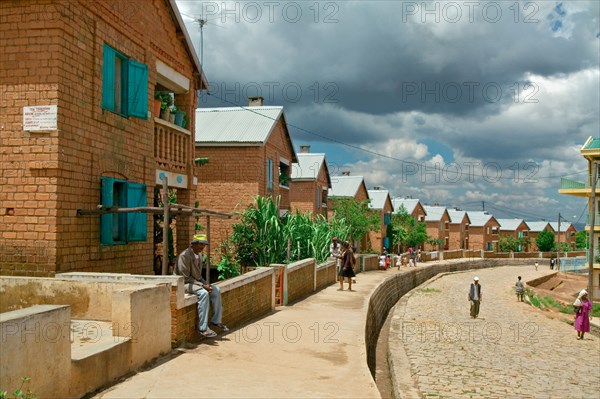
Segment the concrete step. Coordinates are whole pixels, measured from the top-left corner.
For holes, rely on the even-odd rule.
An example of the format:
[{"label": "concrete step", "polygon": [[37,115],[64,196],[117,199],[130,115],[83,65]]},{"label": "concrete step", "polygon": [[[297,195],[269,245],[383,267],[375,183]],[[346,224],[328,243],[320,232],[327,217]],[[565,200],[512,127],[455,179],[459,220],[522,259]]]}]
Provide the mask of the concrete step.
[{"label": "concrete step", "polygon": [[89,320],[71,320],[71,357],[72,361],[79,361],[96,355],[100,353],[105,352],[131,341],[130,337],[113,336],[113,327],[112,322]]}]

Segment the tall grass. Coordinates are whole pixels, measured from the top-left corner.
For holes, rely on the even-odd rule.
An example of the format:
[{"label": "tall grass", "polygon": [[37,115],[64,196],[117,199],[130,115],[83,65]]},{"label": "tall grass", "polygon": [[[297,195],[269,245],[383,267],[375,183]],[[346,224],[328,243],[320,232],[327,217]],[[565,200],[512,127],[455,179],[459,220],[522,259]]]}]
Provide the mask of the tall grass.
[{"label": "tall grass", "polygon": [[[274,263],[285,263],[307,258],[315,258],[319,263],[324,261],[329,255],[329,247],[333,237],[337,236],[341,241],[347,239],[350,228],[343,219],[334,218],[329,223],[321,214],[314,218],[308,213],[301,213],[289,214],[283,218],[279,218],[279,198],[263,197],[255,197],[255,202],[242,213],[240,223],[233,225],[233,233],[230,240],[237,249],[237,258],[242,265],[264,266]],[[288,242],[290,247],[288,259]]]}]

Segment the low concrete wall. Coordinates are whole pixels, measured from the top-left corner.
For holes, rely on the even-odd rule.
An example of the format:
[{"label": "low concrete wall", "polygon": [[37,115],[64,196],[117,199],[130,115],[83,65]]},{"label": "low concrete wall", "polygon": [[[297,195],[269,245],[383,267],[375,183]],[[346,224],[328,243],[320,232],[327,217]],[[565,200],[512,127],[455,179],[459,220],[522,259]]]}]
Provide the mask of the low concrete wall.
[{"label": "low concrete wall", "polygon": [[[362,265],[362,271],[366,271],[377,270],[379,269],[379,261],[377,255],[369,254],[359,254],[356,264],[357,266]],[[360,269],[354,271],[356,273],[360,272]]]},{"label": "low concrete wall", "polygon": [[318,265],[316,271],[317,277],[316,286],[316,290],[320,290],[330,285],[335,283],[337,280],[337,266],[335,260],[330,260]]},{"label": "low concrete wall", "polygon": [[443,256],[443,259],[446,260],[461,258],[463,257],[463,250],[450,250],[448,251],[444,251],[442,252]]},{"label": "low concrete wall", "polygon": [[269,313],[275,309],[275,274],[273,268],[267,267],[260,267],[255,270],[245,274],[216,284],[221,289],[223,308],[223,322],[230,327],[236,327]]},{"label": "low concrete wall", "polygon": [[286,266],[287,280],[287,303],[289,304],[303,298],[312,293],[316,290],[316,264],[314,258],[304,259],[290,264]]},{"label": "low concrete wall", "polygon": [[367,353],[367,362],[372,375],[375,376],[376,356],[376,349],[379,333],[391,308],[398,302],[401,297],[414,288],[440,273],[486,268],[499,266],[524,265],[529,264],[529,261],[497,259],[475,259],[473,260],[462,260],[442,261],[409,269],[406,273],[396,274],[386,279],[375,289],[370,298],[365,331],[365,342]]},{"label": "low concrete wall", "polygon": [[[222,297],[223,314],[222,319],[224,324],[231,328],[237,327],[271,312],[275,307],[275,269],[271,267],[259,267],[254,270],[245,274],[222,282],[215,283],[220,289]],[[179,308],[173,306],[173,300],[171,304],[172,320],[175,330],[171,340],[171,344],[174,348],[185,341],[192,341],[198,338],[196,331],[199,322],[197,312],[197,297],[192,294],[185,294],[185,305]]]},{"label": "low concrete wall", "polygon": [[[3,277],[1,283],[3,303],[5,297],[11,301],[5,306],[10,307],[45,301],[50,301],[52,305],[37,305],[0,314],[3,326],[2,339],[2,373],[0,380],[7,387],[24,376],[31,377],[30,389],[40,397],[80,397],[110,383],[171,350],[170,339],[171,334],[169,298],[170,290],[169,284],[134,284],[119,282],[63,280],[43,278]],[[83,339],[75,338],[76,333],[71,331],[73,317],[78,319],[82,318],[93,327],[93,332],[84,333]],[[85,300],[85,306],[79,306],[79,314],[71,311],[71,305]],[[97,327],[103,324],[113,328],[104,330]],[[15,335],[20,339],[6,345]],[[98,310],[92,307],[98,303]],[[56,295],[51,295],[54,289]]]},{"label": "low concrete wall", "polygon": [[37,305],[53,304],[58,305],[67,305],[71,306],[72,317],[76,319],[91,320],[111,321],[112,305],[112,293],[116,290],[131,287],[130,283],[114,281],[110,282],[98,282],[94,284],[84,281],[65,281],[55,278],[15,277],[2,277],[0,281],[0,294],[3,298],[0,302],[0,312],[5,312]]},{"label": "low concrete wall", "polygon": [[555,272],[532,280],[526,282],[528,286],[536,287],[545,282],[551,279],[559,273]]},{"label": "low concrete wall", "polygon": [[52,305],[36,305],[30,307],[0,314],[1,345],[2,349],[0,368],[0,374],[1,390],[6,390],[10,395],[20,387],[22,377],[31,377],[29,388],[40,398],[64,398],[69,397],[69,383],[71,379],[70,306]]}]

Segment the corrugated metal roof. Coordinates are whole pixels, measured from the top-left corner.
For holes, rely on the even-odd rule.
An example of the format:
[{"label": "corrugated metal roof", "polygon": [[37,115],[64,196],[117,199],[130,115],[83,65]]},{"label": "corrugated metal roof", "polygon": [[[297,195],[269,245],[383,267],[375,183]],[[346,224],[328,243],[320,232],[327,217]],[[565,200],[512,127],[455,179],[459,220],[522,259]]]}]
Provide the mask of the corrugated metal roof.
[{"label": "corrugated metal roof", "polygon": [[[567,230],[571,227],[571,223],[565,222],[561,222],[560,226],[560,230],[561,232],[565,232]],[[549,222],[550,226],[557,232],[558,232],[558,222]]]},{"label": "corrugated metal roof", "polygon": [[596,149],[600,149],[600,138],[592,138],[592,136],[590,136],[582,148],[582,150]]},{"label": "corrugated metal roof", "polygon": [[526,222],[532,232],[540,232],[544,230],[549,224],[548,222],[544,221],[528,221]]},{"label": "corrugated metal roof", "polygon": [[514,218],[512,219],[497,219],[500,225],[500,230],[515,231],[516,231],[520,224],[525,221],[522,219]]},{"label": "corrugated metal roof", "polygon": [[[371,201],[368,207],[372,209],[383,210],[386,202],[390,196],[388,190],[368,190],[369,197]],[[392,211],[393,213],[393,208]]]},{"label": "corrugated metal roof", "polygon": [[292,171],[291,175],[292,179],[317,179],[324,162],[325,162],[325,154],[321,153],[297,153],[298,163],[292,163]]},{"label": "corrugated metal roof", "polygon": [[260,107],[243,107],[203,108],[196,109],[195,136],[196,143],[265,143],[283,111],[283,106],[262,106]]},{"label": "corrugated metal roof", "polygon": [[329,190],[329,197],[355,197],[360,187],[364,180],[363,176],[331,176],[331,182],[332,186]]},{"label": "corrugated metal roof", "polygon": [[454,209],[447,209],[448,213],[450,217],[450,223],[452,224],[456,224],[461,223],[465,216],[466,214],[467,216],[468,222],[470,225],[470,219],[468,219],[467,211],[463,211]]},{"label": "corrugated metal roof", "polygon": [[419,202],[419,199],[396,198],[395,198],[393,199],[392,200],[392,204],[395,212],[397,212],[403,205],[409,215],[414,211]]},{"label": "corrugated metal roof", "polygon": [[429,206],[425,205],[423,207],[426,213],[425,221],[441,221],[444,213],[446,211],[446,207],[436,206]]},{"label": "corrugated metal roof", "polygon": [[471,226],[476,227],[483,227],[493,217],[492,215],[485,213],[481,211],[467,211],[468,216],[471,221]]}]

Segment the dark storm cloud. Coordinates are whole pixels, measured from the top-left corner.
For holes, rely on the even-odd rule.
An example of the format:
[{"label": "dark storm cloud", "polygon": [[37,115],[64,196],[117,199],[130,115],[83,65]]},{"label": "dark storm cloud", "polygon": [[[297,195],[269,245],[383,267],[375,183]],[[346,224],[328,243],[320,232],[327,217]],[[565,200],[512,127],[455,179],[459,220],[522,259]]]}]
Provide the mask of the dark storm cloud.
[{"label": "dark storm cloud", "polygon": [[[503,17],[494,23],[494,8],[486,8],[487,17],[483,17],[484,2],[473,10],[473,22],[469,21],[468,8],[461,6],[462,17],[452,24],[450,11],[443,11],[446,3],[430,2],[429,10],[439,9],[438,13],[428,14],[422,9],[409,14],[413,6],[422,7],[420,2],[377,2],[340,2],[322,3],[318,19],[307,3],[301,4],[302,16],[296,23],[289,22],[274,9],[272,23],[267,21],[266,8],[262,6],[262,18],[249,23],[256,15],[251,8],[245,10],[241,2],[237,9],[232,1],[224,20],[217,20],[225,29],[207,25],[205,29],[205,58],[209,80],[214,83],[215,95],[226,99],[226,103],[245,104],[245,95],[261,94],[272,104],[305,106],[311,103],[335,103],[345,109],[378,115],[396,112],[416,111],[468,116],[474,112],[495,113],[498,105],[512,100],[513,93],[525,84],[524,73],[546,76],[568,74],[597,63],[597,40],[594,35],[597,30],[587,14],[578,13],[573,18],[572,37],[555,37],[542,2],[535,8],[522,10],[517,23],[510,3],[490,3],[499,5]],[[190,3],[197,9],[207,9],[209,2]],[[324,23],[326,11],[338,22]],[[324,9],[326,4],[335,4],[337,8]],[[568,12],[569,6],[563,6],[562,12]]]}]

